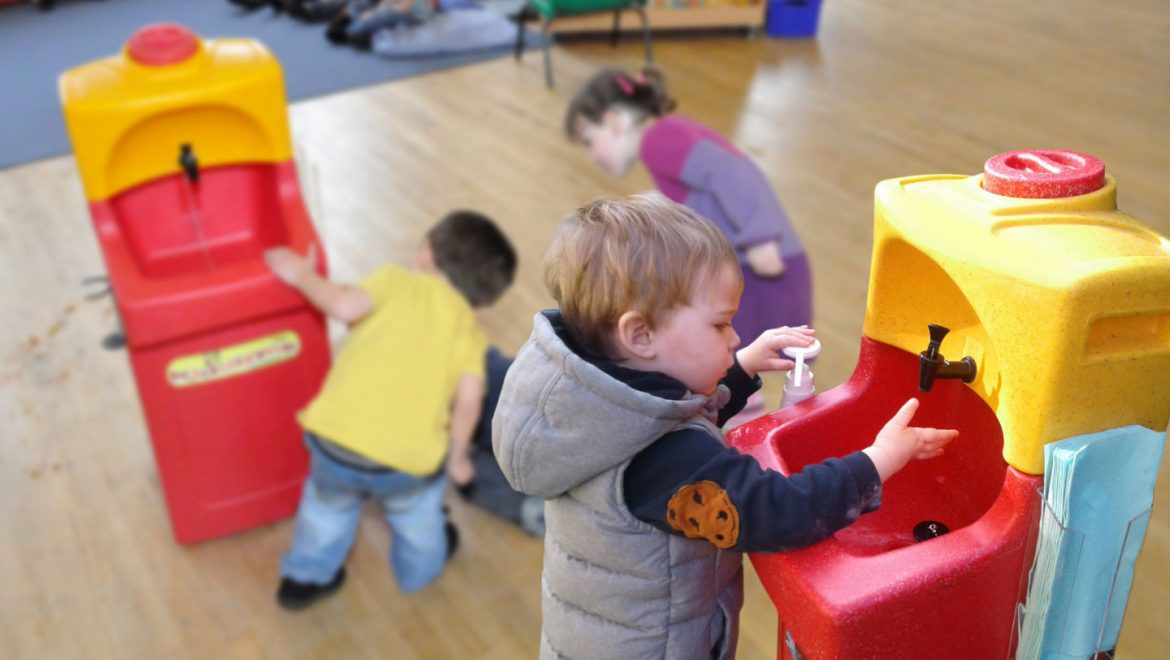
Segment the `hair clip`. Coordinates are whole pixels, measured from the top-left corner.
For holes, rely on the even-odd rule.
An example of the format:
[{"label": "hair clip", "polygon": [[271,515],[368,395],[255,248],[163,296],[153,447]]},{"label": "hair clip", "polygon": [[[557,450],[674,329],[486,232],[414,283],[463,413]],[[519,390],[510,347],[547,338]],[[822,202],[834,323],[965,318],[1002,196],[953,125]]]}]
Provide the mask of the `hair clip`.
[{"label": "hair clip", "polygon": [[614,82],[616,83],[626,96],[632,96],[635,92],[635,87],[633,82],[622,73],[614,74]]}]

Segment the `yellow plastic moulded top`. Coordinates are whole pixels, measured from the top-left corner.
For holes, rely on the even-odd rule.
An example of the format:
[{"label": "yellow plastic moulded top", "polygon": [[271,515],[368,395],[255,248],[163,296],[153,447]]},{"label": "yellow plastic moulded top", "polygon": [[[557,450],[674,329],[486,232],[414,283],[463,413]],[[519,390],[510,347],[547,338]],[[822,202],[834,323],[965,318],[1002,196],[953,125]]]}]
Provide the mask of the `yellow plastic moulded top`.
[{"label": "yellow plastic moulded top", "polygon": [[951,328],[939,351],[950,362],[973,356],[979,372],[970,386],[995,410],[1004,432],[1005,461],[1027,474],[1043,474],[1043,445],[1064,438],[1134,424],[1162,431],[1170,418],[1170,241],[1116,209],[1116,181],[1101,169],[1098,189],[1069,196],[1015,197],[989,192],[988,188],[1014,193],[1013,185],[990,185],[990,176],[927,175],[882,181],[875,189],[875,241],[864,330],[867,337],[917,354],[927,348],[929,322]]},{"label": "yellow plastic moulded top", "polygon": [[81,65],[62,74],[58,82],[61,101],[87,200],[98,201],[158,177],[179,172],[178,158],[182,143],[191,145],[202,167],[242,163],[283,162],[292,158],[282,74],[278,62],[263,45],[252,39],[200,40],[184,28],[174,25],[153,25],[136,32],[119,55]]}]

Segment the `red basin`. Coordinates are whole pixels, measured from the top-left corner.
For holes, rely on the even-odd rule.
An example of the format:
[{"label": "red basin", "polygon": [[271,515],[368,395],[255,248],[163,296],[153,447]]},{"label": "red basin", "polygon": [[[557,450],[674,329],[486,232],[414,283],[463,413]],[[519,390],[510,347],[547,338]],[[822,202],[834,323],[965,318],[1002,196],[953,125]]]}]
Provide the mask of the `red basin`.
[{"label": "red basin", "polygon": [[[753,564],[780,615],[779,657],[792,657],[787,637],[805,658],[1006,658],[1014,645],[1014,613],[1023,592],[1037,523],[1041,476],[1024,475],[1007,466],[1002,456],[1003,433],[992,409],[968,386],[958,381],[938,381],[930,393],[918,392],[918,356],[863,337],[858,365],[850,381],[811,399],[734,429],[728,440],[741,451],[755,457],[762,466],[788,474],[799,472],[805,465],[861,449],[871,444],[878,430],[910,396],[922,402],[913,425],[959,429],[960,436],[940,459],[913,462],[883,485],[882,506],[823,542],[788,553],[752,555]],[[912,530],[927,520],[944,524],[950,533],[917,543]]]},{"label": "red basin", "polygon": [[[247,164],[203,169],[197,189],[190,186],[180,172],[134,187],[108,200],[91,202],[90,209],[121,313],[127,341],[133,347],[151,346],[239,324],[240,318],[259,318],[306,308],[305,298],[279,281],[265,265],[262,256],[265,249],[284,244],[303,255],[318,240],[299,193],[294,162],[272,164]],[[317,250],[319,272],[326,272],[323,250]]]}]

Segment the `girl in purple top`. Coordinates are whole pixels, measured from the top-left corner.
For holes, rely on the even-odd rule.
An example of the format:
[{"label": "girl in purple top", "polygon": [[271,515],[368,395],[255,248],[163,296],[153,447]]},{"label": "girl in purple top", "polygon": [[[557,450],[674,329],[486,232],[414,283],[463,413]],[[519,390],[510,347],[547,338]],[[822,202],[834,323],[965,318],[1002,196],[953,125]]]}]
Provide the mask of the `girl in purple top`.
[{"label": "girl in purple top", "polygon": [[[728,237],[738,253],[745,278],[740,308],[732,323],[743,342],[750,343],[764,331],[773,327],[811,325],[812,311],[811,273],[804,249],[763,173],[749,158],[712,129],[694,120],[669,114],[677,103],[667,95],[662,73],[650,68],[634,77],[616,69],[605,69],[594,75],[574,96],[565,115],[565,129],[571,140],[585,144],[595,164],[616,177],[624,176],[640,158],[662,193],[671,200],[691,208],[715,224]],[[753,412],[744,411],[748,419],[762,410],[756,401]]]}]

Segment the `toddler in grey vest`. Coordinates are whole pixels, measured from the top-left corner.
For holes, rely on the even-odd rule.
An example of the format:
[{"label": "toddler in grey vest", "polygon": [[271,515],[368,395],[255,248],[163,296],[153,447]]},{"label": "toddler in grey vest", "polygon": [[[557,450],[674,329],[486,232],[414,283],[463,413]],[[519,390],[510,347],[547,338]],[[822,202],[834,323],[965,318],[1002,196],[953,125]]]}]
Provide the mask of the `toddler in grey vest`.
[{"label": "toddler in grey vest", "polygon": [[541,658],[733,658],[735,653],[742,593],[742,552],[785,550],[817,542],[880,506],[881,483],[912,459],[935,457],[957,432],[907,426],[918,403],[910,399],[865,450],[808,467],[791,478],[761,469],[754,459],[727,447],[719,428],[760,387],[759,372],[791,369],[794,363],[779,356],[782,348],[811,345],[813,331],[805,327],[772,329],[736,352],[740,340],[731,325],[743,287],[736,251],[714,225],[682,206],[652,193],[619,200],[598,200],[579,209],[562,225],[546,257],[545,280],[560,309],[537,314],[530,337],[506,377],[493,424],[496,457],[507,480],[518,491],[546,499],[546,531],[542,589]]}]

